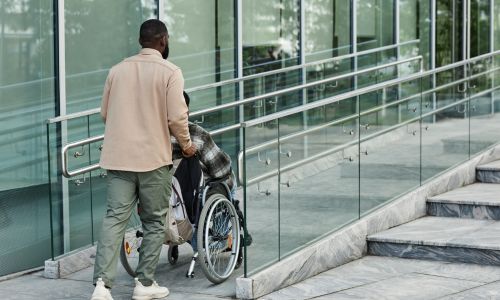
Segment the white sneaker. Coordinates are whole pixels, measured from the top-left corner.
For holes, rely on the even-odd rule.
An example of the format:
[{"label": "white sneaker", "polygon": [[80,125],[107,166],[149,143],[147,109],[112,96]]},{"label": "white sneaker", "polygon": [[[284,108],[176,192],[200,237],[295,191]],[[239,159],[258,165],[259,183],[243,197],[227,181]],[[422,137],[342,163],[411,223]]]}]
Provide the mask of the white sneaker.
[{"label": "white sneaker", "polygon": [[105,287],[105,283],[103,282],[101,278],[98,278],[98,281],[96,282],[96,286],[91,298],[91,300],[113,300],[113,299],[109,290]]},{"label": "white sneaker", "polygon": [[136,285],[134,289],[132,299],[137,300],[141,300],[160,299],[168,296],[169,294],[169,290],[165,287],[160,287],[154,280],[152,285],[150,286],[143,286],[141,282],[136,277],[135,280]]}]

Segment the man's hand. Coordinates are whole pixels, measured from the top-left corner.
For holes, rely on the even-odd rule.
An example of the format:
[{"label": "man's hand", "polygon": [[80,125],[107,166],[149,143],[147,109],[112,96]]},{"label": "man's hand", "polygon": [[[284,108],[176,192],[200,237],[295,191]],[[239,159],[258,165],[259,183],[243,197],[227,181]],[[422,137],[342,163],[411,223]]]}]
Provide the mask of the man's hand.
[{"label": "man's hand", "polygon": [[188,148],[182,151],[183,156],[186,157],[190,157],[196,154],[197,148],[195,144],[193,143],[190,144],[192,145]]}]

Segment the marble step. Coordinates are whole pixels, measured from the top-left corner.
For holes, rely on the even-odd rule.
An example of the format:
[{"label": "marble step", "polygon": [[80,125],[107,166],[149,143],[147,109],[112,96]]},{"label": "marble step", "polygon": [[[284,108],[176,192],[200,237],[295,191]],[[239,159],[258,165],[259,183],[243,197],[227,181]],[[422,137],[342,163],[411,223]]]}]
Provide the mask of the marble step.
[{"label": "marble step", "polygon": [[417,220],[367,237],[368,243],[368,253],[373,255],[454,262],[470,263],[500,266],[500,221],[436,217],[425,217]]},{"label": "marble step", "polygon": [[427,214],[431,216],[463,218],[489,220],[500,220],[500,184],[480,183],[476,183],[459,188],[443,194],[428,198],[427,201]]},{"label": "marble step", "polygon": [[481,165],[477,167],[476,168],[476,177],[477,181],[485,183],[500,183],[500,160],[496,161],[494,161],[487,164]]}]

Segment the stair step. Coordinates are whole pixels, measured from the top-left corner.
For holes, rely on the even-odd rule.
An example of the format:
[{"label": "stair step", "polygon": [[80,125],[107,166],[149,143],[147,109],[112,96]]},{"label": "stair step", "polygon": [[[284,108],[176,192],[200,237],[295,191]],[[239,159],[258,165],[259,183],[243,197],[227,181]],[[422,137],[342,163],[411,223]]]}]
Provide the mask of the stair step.
[{"label": "stair step", "polygon": [[500,160],[496,161],[476,167],[476,177],[477,181],[485,183],[500,183]]},{"label": "stair step", "polygon": [[431,216],[478,219],[485,220],[500,220],[500,184],[475,183],[464,187],[459,188],[443,194],[432,197],[427,200],[427,214]]},{"label": "stair step", "polygon": [[433,260],[454,262],[458,262],[500,266],[500,221],[434,217],[425,217],[415,221],[393,228],[383,232],[368,236],[368,253],[373,255]]}]

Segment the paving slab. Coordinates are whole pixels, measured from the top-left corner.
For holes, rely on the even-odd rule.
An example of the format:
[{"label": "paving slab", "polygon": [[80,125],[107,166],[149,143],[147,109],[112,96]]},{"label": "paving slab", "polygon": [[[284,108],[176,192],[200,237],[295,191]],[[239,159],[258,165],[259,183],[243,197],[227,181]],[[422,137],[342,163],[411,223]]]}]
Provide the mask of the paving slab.
[{"label": "paving slab", "polygon": [[492,296],[500,294],[500,267],[488,266],[482,266],[471,264],[450,263],[422,260],[367,256],[363,258],[323,273],[283,289],[262,297],[266,300],[297,299],[401,299],[427,300],[432,299],[500,299],[500,298],[473,297],[482,293]]}]

